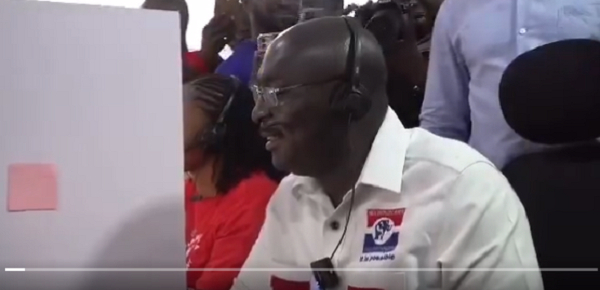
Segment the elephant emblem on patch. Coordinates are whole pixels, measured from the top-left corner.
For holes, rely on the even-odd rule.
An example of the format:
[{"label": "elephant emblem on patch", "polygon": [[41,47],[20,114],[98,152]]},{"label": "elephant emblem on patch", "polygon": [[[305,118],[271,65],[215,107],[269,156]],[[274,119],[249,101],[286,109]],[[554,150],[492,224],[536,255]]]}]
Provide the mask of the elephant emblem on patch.
[{"label": "elephant emblem on patch", "polygon": [[383,245],[390,238],[392,234],[392,230],[395,226],[393,221],[391,219],[387,218],[381,218],[376,222],[374,227],[373,230],[373,236],[375,244],[379,245]]}]

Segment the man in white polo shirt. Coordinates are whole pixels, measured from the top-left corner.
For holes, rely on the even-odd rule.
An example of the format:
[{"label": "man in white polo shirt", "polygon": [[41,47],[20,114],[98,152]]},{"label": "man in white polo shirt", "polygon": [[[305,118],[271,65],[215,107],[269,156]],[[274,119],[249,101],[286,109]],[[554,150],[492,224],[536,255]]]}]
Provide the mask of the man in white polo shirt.
[{"label": "man in white polo shirt", "polygon": [[463,143],[438,137],[422,129],[406,130],[387,104],[385,62],[375,38],[350,18],[328,17],[309,21],[295,26],[281,34],[268,49],[254,89],[256,104],[253,115],[267,141],[266,146],[272,153],[272,162],[281,169],[293,173],[282,181],[267,210],[266,221],[250,255],[232,289],[268,290],[351,289],[388,290],[415,289],[504,290],[543,290],[529,226],[522,204],[501,173],[486,159]]}]

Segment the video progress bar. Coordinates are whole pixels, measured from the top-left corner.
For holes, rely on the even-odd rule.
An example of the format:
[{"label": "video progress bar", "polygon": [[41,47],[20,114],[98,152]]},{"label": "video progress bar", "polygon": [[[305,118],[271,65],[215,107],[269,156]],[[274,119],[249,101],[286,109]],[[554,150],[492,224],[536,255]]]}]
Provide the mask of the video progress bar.
[{"label": "video progress bar", "polygon": [[[233,268],[202,268],[198,269],[178,268],[5,268],[5,272],[175,272],[198,271],[228,272],[232,271],[265,272],[278,272],[283,271],[290,272],[294,272],[302,271],[311,272],[315,270],[310,268],[249,268],[245,269]],[[456,268],[449,269],[429,268],[422,268],[418,269],[412,268],[341,268],[335,270],[341,272],[437,272],[441,271],[446,272],[458,271],[463,272],[467,271],[474,272],[486,272],[490,271],[501,272],[513,272],[517,271],[528,272],[598,272],[599,268],[545,268],[541,269],[529,268]],[[328,269],[321,269],[324,271]]]}]

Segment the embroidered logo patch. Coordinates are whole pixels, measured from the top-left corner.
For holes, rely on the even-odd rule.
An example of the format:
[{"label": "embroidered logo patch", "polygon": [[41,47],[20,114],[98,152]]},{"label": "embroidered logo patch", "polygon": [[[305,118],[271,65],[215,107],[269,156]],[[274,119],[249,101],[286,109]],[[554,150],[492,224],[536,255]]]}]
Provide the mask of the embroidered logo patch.
[{"label": "embroidered logo patch", "polygon": [[395,256],[394,252],[398,245],[399,241],[399,228],[402,222],[405,209],[401,208],[402,209],[371,209],[367,210],[367,232],[364,237],[362,254],[360,260],[362,262],[375,261],[394,260]]}]

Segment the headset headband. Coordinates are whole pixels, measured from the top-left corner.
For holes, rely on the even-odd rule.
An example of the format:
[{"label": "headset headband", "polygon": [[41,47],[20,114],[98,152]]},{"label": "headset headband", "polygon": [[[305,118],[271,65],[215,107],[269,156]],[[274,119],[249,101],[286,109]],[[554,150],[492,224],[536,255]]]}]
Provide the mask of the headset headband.
[{"label": "headset headband", "polygon": [[354,28],[352,21],[347,17],[343,17],[346,25],[348,29],[350,36],[350,41],[349,45],[347,58],[346,63],[346,75],[352,86],[352,88],[357,90],[360,89],[360,63],[361,45],[360,40],[358,36],[358,30]]}]

